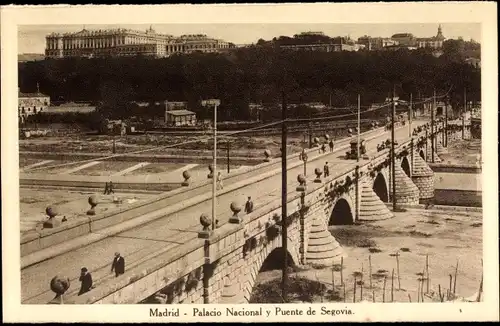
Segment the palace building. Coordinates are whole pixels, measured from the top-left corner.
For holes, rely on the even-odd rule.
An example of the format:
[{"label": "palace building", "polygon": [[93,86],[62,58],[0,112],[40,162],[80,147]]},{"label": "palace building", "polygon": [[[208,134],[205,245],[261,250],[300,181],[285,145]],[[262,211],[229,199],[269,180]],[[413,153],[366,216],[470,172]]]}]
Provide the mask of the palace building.
[{"label": "palace building", "polygon": [[84,28],[80,31],[75,33],[53,33],[46,36],[46,47],[45,54],[47,58],[82,57],[117,56],[134,56],[139,55],[159,57],[166,57],[175,53],[210,52],[220,52],[234,47],[233,44],[222,40],[210,38],[203,34],[175,36],[171,35],[158,33],[151,27],[145,31],[137,31],[128,29],[88,30]]}]

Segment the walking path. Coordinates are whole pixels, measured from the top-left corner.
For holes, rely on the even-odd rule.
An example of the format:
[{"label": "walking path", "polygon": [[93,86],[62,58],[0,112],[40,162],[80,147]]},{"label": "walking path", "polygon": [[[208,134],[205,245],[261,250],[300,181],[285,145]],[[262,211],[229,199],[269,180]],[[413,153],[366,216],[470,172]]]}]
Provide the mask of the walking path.
[{"label": "walking path", "polygon": [[20,171],[23,171],[28,170],[32,168],[48,164],[49,163],[54,161],[52,160],[45,160],[40,162],[39,162],[28,165],[21,168],[20,167]]},{"label": "walking path", "polygon": [[140,163],[135,165],[118,172],[115,173],[110,176],[121,176],[133,171],[141,168],[146,166],[150,164],[149,162],[142,162]]},{"label": "walking path", "polygon": [[99,161],[93,161],[82,165],[65,171],[60,174],[70,174],[86,168],[96,165],[102,162]]}]

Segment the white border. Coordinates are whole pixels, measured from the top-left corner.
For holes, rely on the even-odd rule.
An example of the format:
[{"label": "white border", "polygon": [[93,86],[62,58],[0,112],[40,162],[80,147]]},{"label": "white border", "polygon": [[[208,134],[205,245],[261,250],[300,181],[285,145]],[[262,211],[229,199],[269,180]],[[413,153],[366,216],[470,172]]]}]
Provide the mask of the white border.
[{"label": "white border", "polygon": [[[1,21],[2,113],[1,117],[2,143],[2,173],[3,317],[6,322],[64,322],[141,322],[214,322],[213,318],[192,317],[193,305],[179,305],[181,318],[149,318],[149,305],[114,305],[106,306],[44,305],[36,306],[20,305],[19,190],[18,172],[17,91],[17,26],[27,24],[93,24],[236,23],[426,23],[445,23],[449,22],[472,23],[482,23],[482,72],[483,156],[484,164],[483,175],[488,177],[483,181],[484,244],[484,303],[420,304],[399,303],[389,304],[335,304],[336,309],[352,309],[355,315],[320,316],[318,308],[325,304],[304,305],[285,305],[303,311],[303,316],[284,317],[272,314],[268,317],[255,318],[243,317],[227,317],[224,313],[214,321],[250,322],[255,321],[279,322],[288,321],[303,322],[322,321],[478,321],[499,319],[498,282],[498,202],[497,103],[497,39],[496,2],[446,2],[420,3],[301,4],[214,5],[72,6],[5,6],[1,8]],[[225,310],[226,305],[205,305],[200,308]],[[307,307],[314,307],[318,312],[317,316],[306,315]],[[274,309],[272,305],[259,305],[267,309]]]}]

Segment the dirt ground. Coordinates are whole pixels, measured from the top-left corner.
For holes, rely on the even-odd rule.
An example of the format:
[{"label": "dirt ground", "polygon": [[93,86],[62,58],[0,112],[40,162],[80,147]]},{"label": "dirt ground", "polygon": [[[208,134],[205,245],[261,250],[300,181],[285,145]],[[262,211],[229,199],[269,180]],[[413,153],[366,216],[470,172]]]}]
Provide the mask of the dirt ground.
[{"label": "dirt ground", "polygon": [[481,140],[473,139],[475,140],[466,140],[458,142],[450,142],[447,149],[447,153],[440,155],[440,157],[444,163],[453,164],[472,164],[481,163]]},{"label": "dirt ground", "polygon": [[[43,192],[36,189],[20,188],[20,215],[21,233],[30,230],[35,229],[37,224],[42,222],[47,219],[45,212],[46,206],[51,205],[56,206],[60,217],[66,216],[67,220],[74,219],[86,218],[86,212],[90,207],[88,203],[88,196],[96,194],[99,203],[96,209],[99,212],[104,212],[125,207],[135,203],[144,202],[153,195],[142,194],[118,193],[114,195],[105,195],[82,191],[44,190]],[[113,203],[113,197],[121,199],[123,203]]]},{"label": "dirt ground", "polygon": [[[425,271],[427,254],[428,258],[429,292],[425,281],[423,288],[425,302],[439,302],[439,284],[444,295],[450,288],[450,274],[453,279],[451,288],[456,287],[456,296],[468,298],[477,294],[481,280],[482,234],[482,213],[434,210],[415,210],[402,213],[396,213],[394,218],[387,220],[348,226],[329,227],[331,232],[342,246],[347,256],[343,260],[343,268],[342,277],[345,284],[346,302],[353,302],[355,276],[358,283],[356,287],[356,302],[363,301],[373,302],[373,294],[376,302],[391,302],[391,287],[393,287],[393,302],[417,302],[418,298],[419,279]],[[325,284],[330,292],[332,287],[332,267],[320,269],[310,269],[291,273]],[[316,296],[314,302],[344,301],[343,288],[341,284],[341,264],[333,266],[335,284],[336,300],[328,300],[328,295]],[[282,276],[281,271],[260,272],[258,279],[259,284]],[[361,275],[363,275],[363,296],[361,299]],[[386,280],[385,299],[383,293],[384,277]],[[458,261],[458,269],[455,287],[455,269]],[[398,252],[399,268],[399,279],[396,256]],[[392,285],[391,276],[394,269],[394,285]],[[371,288],[370,285],[370,264],[371,259]]]}]

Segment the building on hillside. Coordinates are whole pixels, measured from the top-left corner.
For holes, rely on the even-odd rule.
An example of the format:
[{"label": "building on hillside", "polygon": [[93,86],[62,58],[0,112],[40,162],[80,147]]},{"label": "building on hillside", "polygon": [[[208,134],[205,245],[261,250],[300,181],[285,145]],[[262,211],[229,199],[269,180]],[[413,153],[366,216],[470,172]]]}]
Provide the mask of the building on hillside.
[{"label": "building on hillside", "polygon": [[391,39],[396,42],[401,47],[405,47],[409,48],[416,47],[418,44],[417,39],[413,34],[409,33],[398,33],[391,36]]},{"label": "building on hillside", "polygon": [[344,37],[338,37],[332,38],[328,41],[304,43],[302,42],[312,35],[324,37],[327,38],[323,34],[319,34],[316,32],[309,32],[305,34],[304,33],[297,35],[296,44],[290,44],[280,45],[280,48],[289,50],[302,51],[313,51],[332,52],[351,51],[355,51],[356,47],[354,42],[348,38]]},{"label": "building on hillside", "polygon": [[380,50],[386,47],[390,46],[394,46],[398,45],[398,42],[389,38],[378,37],[374,37],[366,36],[367,35],[360,37],[357,42],[362,45],[364,45],[364,49],[369,51]]},{"label": "building on hillside", "polygon": [[190,111],[183,109],[185,110],[172,110],[166,111],[165,116],[166,117],[165,122],[168,126],[195,126],[197,121],[196,119],[196,115],[194,112]]},{"label": "building on hillside", "polygon": [[447,39],[443,36],[441,24],[440,26],[439,24],[437,35],[433,37],[423,38],[417,38],[418,48],[424,48],[441,49],[443,46],[443,42]]},{"label": "building on hillside", "polygon": [[468,58],[464,60],[466,61],[465,62],[470,65],[477,69],[480,69],[481,67],[481,60],[476,58]]},{"label": "building on hillside", "polygon": [[116,29],[98,30],[88,30],[84,28],[80,31],[75,33],[52,33],[46,36],[46,44],[45,57],[50,58],[80,57],[121,56],[133,56],[140,55],[158,57],[165,57],[177,53],[191,53],[196,51],[205,52],[215,52],[228,49],[232,47],[232,43],[217,39],[209,38],[205,35],[201,34],[195,35],[184,35],[177,37],[171,35],[158,33],[151,27],[145,31],[139,31],[120,28]]},{"label": "building on hillside", "polygon": [[63,114],[66,113],[91,113],[95,111],[96,111],[96,106],[93,106],[88,103],[83,103],[67,102],[69,103],[64,103],[57,106],[50,106],[46,108],[47,109],[42,112],[45,113]]},{"label": "building on hillside", "polygon": [[20,91],[20,88],[18,88],[18,116],[21,123],[24,123],[26,118],[31,115],[41,112],[45,111],[50,105],[50,97],[40,92],[37,83],[37,92],[33,93],[24,93]]}]

